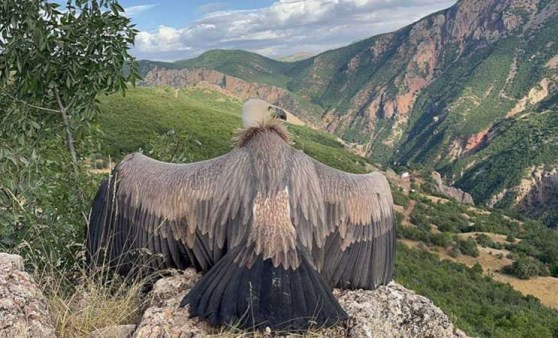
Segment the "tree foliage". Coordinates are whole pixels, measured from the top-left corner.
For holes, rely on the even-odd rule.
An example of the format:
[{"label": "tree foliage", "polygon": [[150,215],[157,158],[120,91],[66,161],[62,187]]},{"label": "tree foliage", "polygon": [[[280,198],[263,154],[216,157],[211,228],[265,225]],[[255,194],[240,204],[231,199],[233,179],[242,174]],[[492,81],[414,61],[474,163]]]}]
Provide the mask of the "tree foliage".
[{"label": "tree foliage", "polygon": [[[46,114],[58,114],[65,128],[67,145],[72,157],[75,172],[77,172],[77,156],[74,145],[74,132],[81,127],[88,127],[86,122],[90,120],[97,107],[97,94],[102,93],[124,92],[128,82],[134,83],[139,77],[136,64],[129,53],[129,49],[137,32],[128,18],[122,15],[123,9],[115,0],[69,0],[62,11],[59,4],[43,0],[23,0],[21,1],[4,1],[0,7],[0,95],[6,96],[19,104],[7,105],[4,109],[38,108]],[[130,70],[126,76],[122,70],[125,65],[130,65]]]},{"label": "tree foliage", "polygon": [[[92,122],[97,110],[97,95],[125,91],[129,82],[133,84],[138,78],[137,68],[129,50],[137,33],[129,19],[122,15],[123,10],[116,0],[69,0],[63,9],[55,2],[43,0],[22,0],[18,1],[3,1],[0,5],[0,248],[25,251],[38,259],[61,265],[71,264],[76,257],[76,246],[81,245],[90,201],[97,179],[87,174],[83,163],[79,162],[78,151],[84,155],[91,150],[92,137],[97,132]],[[122,70],[126,65],[131,70],[125,75]]]}]

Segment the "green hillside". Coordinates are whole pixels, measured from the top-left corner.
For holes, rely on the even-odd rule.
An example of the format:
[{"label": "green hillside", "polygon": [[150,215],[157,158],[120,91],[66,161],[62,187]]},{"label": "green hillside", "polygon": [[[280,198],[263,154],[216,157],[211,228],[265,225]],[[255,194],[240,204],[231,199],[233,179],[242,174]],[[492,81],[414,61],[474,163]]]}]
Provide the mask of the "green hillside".
[{"label": "green hillside", "polygon": [[[174,89],[150,88],[138,88],[128,92],[126,97],[114,96],[101,98],[101,110],[98,121],[103,132],[99,142],[101,154],[120,158],[124,155],[141,149],[151,151],[154,145],[161,145],[160,137],[165,137],[169,131],[173,131],[184,141],[180,145],[180,151],[188,156],[189,161],[197,161],[221,155],[231,150],[233,131],[241,126],[240,115],[242,102],[212,91],[196,89],[187,89],[179,91],[177,96]],[[309,155],[320,159],[323,163],[357,173],[365,172],[366,160],[345,151],[343,146],[332,135],[304,127],[288,125],[295,146]]]},{"label": "green hillside", "polygon": [[[558,47],[553,43],[558,37],[558,17],[541,25],[536,32],[531,32],[503,39],[488,48],[473,51],[459,60],[420,94],[414,107],[406,135],[401,142],[400,150],[395,159],[404,163],[417,163],[430,165],[446,174],[462,188],[472,193],[476,202],[484,203],[503,189],[516,186],[525,174],[525,170],[533,165],[554,165],[558,163],[558,155],[551,145],[555,142],[557,126],[556,114],[558,110],[555,102],[557,93],[551,93],[542,104],[529,105],[518,115],[506,116],[522,98],[527,97],[533,88],[539,89],[541,79],[554,77],[557,72],[546,65],[551,58],[558,53]],[[493,136],[487,144],[459,156],[451,155],[452,146],[489,128]],[[501,202],[502,206],[509,206],[513,196],[507,196],[507,200]],[[436,115],[440,118],[436,122],[432,117]]]},{"label": "green hillside", "polygon": [[[112,96],[103,98],[98,123],[104,134],[100,140],[101,153],[120,158],[126,153],[142,149],[161,159],[168,159],[169,152],[164,149],[179,150],[174,159],[192,161],[214,157],[230,150],[230,140],[233,129],[240,126],[239,114],[241,102],[218,93],[196,89],[180,90],[176,96],[174,89],[148,88],[138,88],[128,92],[126,97]],[[521,336],[551,337],[558,335],[558,312],[545,307],[533,297],[525,297],[510,287],[483,276],[477,269],[470,269],[463,265],[440,260],[432,254],[398,245],[396,268],[396,281],[411,289],[430,298],[447,313],[458,326],[470,335],[502,337]],[[296,146],[323,163],[352,172],[365,172],[366,160],[346,152],[333,136],[304,127],[289,126]],[[396,200],[401,205],[406,198],[396,192]],[[451,223],[454,218],[440,215],[440,219]],[[169,130],[174,130],[175,134],[168,134]],[[460,212],[458,208],[450,212]]]}]

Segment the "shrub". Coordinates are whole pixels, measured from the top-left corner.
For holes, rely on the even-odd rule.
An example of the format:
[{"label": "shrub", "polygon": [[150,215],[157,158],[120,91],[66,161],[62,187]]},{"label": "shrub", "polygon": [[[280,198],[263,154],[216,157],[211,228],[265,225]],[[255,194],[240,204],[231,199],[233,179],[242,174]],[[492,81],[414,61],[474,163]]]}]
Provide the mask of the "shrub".
[{"label": "shrub", "polygon": [[456,243],[459,249],[463,254],[468,255],[474,257],[478,257],[480,253],[478,249],[477,244],[475,240],[471,238],[470,238],[463,240],[464,239],[459,239]]},{"label": "shrub", "polygon": [[461,252],[457,246],[454,246],[450,249],[449,254],[450,256],[454,258],[455,258],[461,255]]},{"label": "shrub", "polygon": [[476,242],[480,245],[484,247],[492,248],[497,249],[501,249],[504,247],[503,244],[495,242],[487,235],[485,234],[477,234],[475,237]]},{"label": "shrub", "polygon": [[534,276],[543,275],[549,275],[549,271],[547,267],[539,261],[527,256],[520,256],[510,265],[508,265],[503,268],[503,272],[508,274],[513,275],[521,279],[529,279]]},{"label": "shrub", "polygon": [[450,246],[451,245],[453,241],[452,237],[449,233],[443,232],[444,233],[439,233],[433,234],[430,236],[430,240],[433,245],[446,248]]},{"label": "shrub", "polygon": [[398,227],[402,226],[402,221],[404,220],[405,216],[404,214],[397,211],[395,213],[395,218],[396,226]]},{"label": "shrub", "polygon": [[404,207],[406,210],[411,199],[402,191],[401,192],[401,188],[396,187],[392,187],[392,192],[394,203],[395,204]]},{"label": "shrub", "polygon": [[492,241],[488,235],[484,234],[477,234],[475,237],[477,243],[482,246],[487,247],[493,247],[494,242]]},{"label": "shrub", "polygon": [[476,261],[472,268],[472,272],[473,271],[476,273],[482,274],[483,273],[483,269],[481,265],[477,262]]}]

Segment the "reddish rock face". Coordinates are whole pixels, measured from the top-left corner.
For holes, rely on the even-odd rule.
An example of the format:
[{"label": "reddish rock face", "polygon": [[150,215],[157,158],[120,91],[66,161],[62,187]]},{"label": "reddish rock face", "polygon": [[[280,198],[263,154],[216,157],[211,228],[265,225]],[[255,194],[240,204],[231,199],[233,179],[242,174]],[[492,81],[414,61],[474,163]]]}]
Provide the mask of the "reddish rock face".
[{"label": "reddish rock face", "polygon": [[[304,80],[309,92],[328,92],[332,84],[337,84],[337,92],[350,94],[348,107],[341,110],[334,105],[328,108],[326,116],[329,130],[340,132],[358,127],[362,134],[370,134],[370,139],[374,141],[376,126],[380,119],[394,119],[394,126],[404,126],[409,119],[417,98],[421,91],[433,83],[449,65],[461,57],[465,51],[485,47],[535,21],[539,0],[510,0],[506,1],[494,0],[462,0],[448,10],[429,16],[402,30],[370,39],[370,47],[356,52],[335,72],[326,61],[331,60],[333,52],[320,55],[315,58],[309,74],[331,73],[333,78],[326,81],[323,77],[315,76]],[[473,150],[483,139],[484,131],[462,142],[465,147],[458,152]],[[363,74],[370,74],[368,78],[353,95],[349,93],[349,89],[356,79]],[[388,137],[387,144],[394,144],[402,134],[394,132]],[[523,17],[523,12],[532,13],[531,17]]]},{"label": "reddish rock face", "polygon": [[246,81],[214,70],[203,68],[181,69],[168,69],[155,67],[144,77],[144,84],[152,86],[160,85],[176,87],[178,88],[192,86],[207,87],[212,89],[216,89],[228,95],[235,96],[244,100],[252,98],[259,98],[288,110],[307,123],[317,125],[321,124],[314,114],[302,108],[299,103],[295,100],[290,92],[284,89],[268,85],[256,83],[251,83]]},{"label": "reddish rock face", "polygon": [[465,147],[465,151],[473,151],[473,152],[477,150],[487,141],[489,130],[488,128],[487,128],[475,134],[470,137],[467,141]]}]

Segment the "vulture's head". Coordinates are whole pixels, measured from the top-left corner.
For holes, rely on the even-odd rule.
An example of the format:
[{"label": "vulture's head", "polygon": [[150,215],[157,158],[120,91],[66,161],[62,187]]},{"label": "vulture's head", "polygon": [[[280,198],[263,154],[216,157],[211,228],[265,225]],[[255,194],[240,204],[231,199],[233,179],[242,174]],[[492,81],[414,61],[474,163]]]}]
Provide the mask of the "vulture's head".
[{"label": "vulture's head", "polygon": [[248,99],[244,104],[242,112],[242,123],[244,128],[257,127],[263,126],[268,124],[271,120],[276,119],[287,120],[287,115],[286,111],[261,99]]}]

